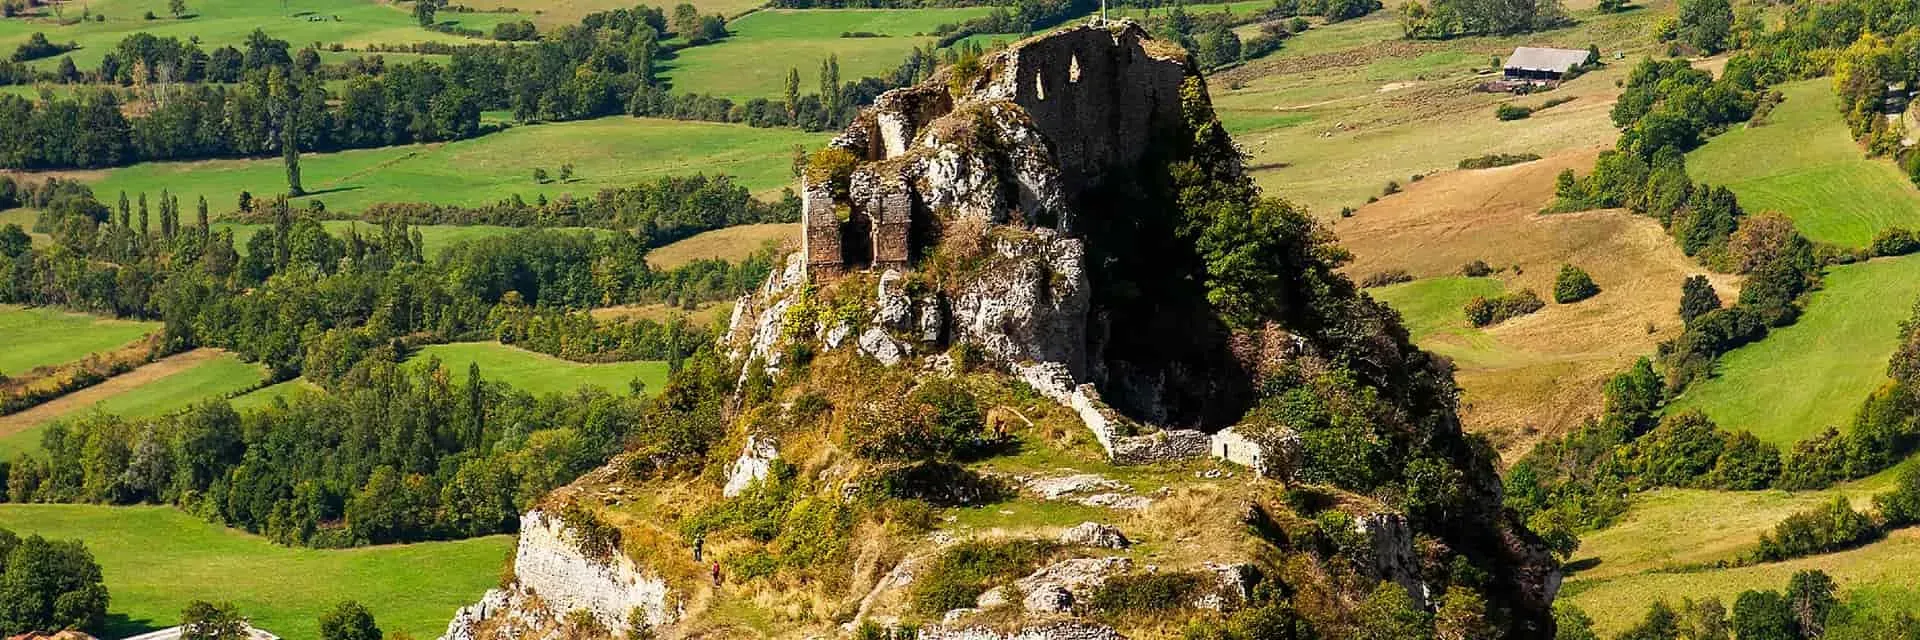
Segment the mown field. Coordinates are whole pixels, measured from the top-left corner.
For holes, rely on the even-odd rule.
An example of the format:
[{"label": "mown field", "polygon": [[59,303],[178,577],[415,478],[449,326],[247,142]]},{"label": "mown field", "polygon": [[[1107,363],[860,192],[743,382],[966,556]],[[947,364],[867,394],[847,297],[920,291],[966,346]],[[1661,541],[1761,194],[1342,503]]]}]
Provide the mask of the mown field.
[{"label": "mown field", "polygon": [[121,637],[178,624],[181,610],[192,600],[230,601],[257,626],[286,638],[318,638],[317,617],[342,600],[354,599],[368,607],[386,633],[403,632],[415,638],[435,638],[443,631],[454,610],[477,599],[497,582],[514,545],[513,536],[340,550],[320,550],[279,546],[262,538],[208,523],[176,509],[156,506],[32,505],[0,504],[0,525],[20,534],[83,540],[102,567],[111,600],[105,637]]},{"label": "mown field", "polygon": [[[989,7],[929,9],[760,10],[727,24],[733,35],[722,42],[678,51],[666,64],[663,75],[677,92],[706,93],[739,99],[783,97],[789,70],[798,68],[802,93],[817,93],[819,85],[819,66],[831,55],[837,55],[842,82],[891,73],[912,49],[933,44],[937,39],[929,35],[942,23],[956,23],[991,12]],[[842,32],[870,32],[884,37],[842,38]]]},{"label": "mown field", "polygon": [[[628,0],[476,0],[462,4],[483,10],[506,9],[519,11],[516,19],[530,19],[542,27],[575,24],[584,16],[591,13],[616,9],[630,9],[635,4]],[[696,7],[702,15],[717,13],[731,17],[763,5],[763,0],[694,0],[688,3]],[[671,11],[672,5],[661,4],[660,8]]]},{"label": "mown field", "polygon": [[202,401],[222,397],[259,384],[265,376],[264,366],[243,362],[231,354],[204,349],[171,357],[114,377],[98,385],[77,391],[21,412],[0,417],[0,460],[10,459],[19,454],[39,450],[41,434],[52,421],[79,417],[95,412],[132,417],[154,417],[178,411]]},{"label": "mown field", "polygon": [[[762,129],[742,125],[620,117],[593,120],[523,126],[465,141],[304,155],[301,164],[304,185],[312,195],[294,200],[297,207],[317,198],[333,211],[355,211],[380,202],[426,202],[457,205],[485,205],[518,195],[531,204],[542,194],[551,199],[570,192],[584,198],[603,188],[623,186],[668,175],[728,174],[756,193],[773,194],[792,183],[792,147],[815,148],[830,136],[791,129]],[[239,193],[246,190],[258,198],[285,192],[285,169],[280,158],[147,163],[110,171],[91,186],[104,201],[113,202],[120,191],[157,197],[163,188],[180,198],[189,215],[198,197],[206,196],[216,216],[235,209]],[[539,167],[556,177],[563,163],[574,164],[573,181],[537,183],[532,174]]]},{"label": "mown field", "polygon": [[596,386],[618,395],[627,394],[630,381],[638,379],[650,390],[659,390],[664,386],[667,374],[667,364],[660,361],[641,361],[589,364],[578,363],[493,342],[468,342],[426,346],[410,358],[409,363],[424,363],[430,358],[438,358],[456,382],[465,381],[470,363],[478,363],[483,380],[506,383],[518,389],[536,394],[573,392],[583,386]]},{"label": "mown field", "polygon": [[[349,48],[361,48],[371,44],[408,44],[418,42],[474,42],[468,38],[430,31],[419,26],[411,14],[411,5],[370,0],[287,0],[283,2],[252,0],[187,0],[188,18],[175,20],[168,11],[168,0],[92,0],[86,3],[65,2],[61,12],[69,19],[85,14],[105,17],[104,21],[84,21],[62,27],[51,18],[29,20],[17,19],[0,20],[0,51],[10,52],[36,32],[43,32],[52,43],[77,42],[81,48],[69,53],[81,70],[93,70],[121,39],[138,31],[161,37],[198,38],[203,49],[242,44],[255,28],[300,47],[317,42],[327,46],[338,42]],[[440,12],[438,20],[484,31],[506,18],[509,14]],[[35,61],[34,65],[50,68],[58,64],[58,57]],[[157,19],[149,21],[143,17],[150,11]]]},{"label": "mown field", "polygon": [[28,308],[15,305],[0,305],[0,359],[0,375],[18,375],[36,367],[55,365],[76,361],[91,353],[109,351],[134,341],[158,329],[160,323],[111,319],[47,308]]},{"label": "mown field", "polygon": [[1920,228],[1920,191],[1886,158],[1867,158],[1850,137],[1831,92],[1831,79],[1821,78],[1780,85],[1786,100],[1773,110],[1761,127],[1744,126],[1715,137],[1688,157],[1688,171],[1698,181],[1726,185],[1735,192],[1746,211],[1778,211],[1792,218],[1800,232],[1813,240],[1858,247],[1868,245],[1878,232],[1889,227]]},{"label": "mown field", "polygon": [[1735,569],[1705,568],[1713,562],[1733,559],[1757,543],[1759,535],[1793,513],[1845,495],[1858,508],[1866,508],[1872,495],[1891,489],[1899,472],[1897,468],[1821,491],[1791,493],[1783,491],[1736,492],[1704,490],[1662,489],[1635,495],[1633,507],[1618,525],[1585,535],[1570,564],[1580,568],[1570,575],[1560,598],[1578,606],[1594,618],[1602,637],[1611,637],[1640,620],[1649,605],[1660,598],[1676,605],[1682,597],[1719,597],[1729,608],[1739,591],[1756,588],[1780,588],[1794,571],[1812,568],[1824,570],[1871,605],[1882,606],[1896,602],[1911,608],[1920,592],[1920,528],[1897,531],[1884,540],[1850,551]]},{"label": "mown field", "polygon": [[1847,430],[1855,412],[1868,395],[1887,380],[1886,366],[1899,343],[1899,325],[1910,317],[1916,300],[1920,300],[1920,257],[1909,256],[1830,268],[1823,289],[1814,293],[1798,323],[1770,333],[1765,339],[1722,356],[1713,378],[1693,383],[1668,411],[1698,408],[1726,429],[1750,431],[1762,439],[1784,447],[1820,432],[1830,425]]},{"label": "mown field", "polygon": [[796,223],[743,225],[707,231],[650,251],[647,256],[648,264],[655,269],[671,269],[699,259],[718,259],[739,263],[769,243],[778,243],[797,247],[800,226]]}]

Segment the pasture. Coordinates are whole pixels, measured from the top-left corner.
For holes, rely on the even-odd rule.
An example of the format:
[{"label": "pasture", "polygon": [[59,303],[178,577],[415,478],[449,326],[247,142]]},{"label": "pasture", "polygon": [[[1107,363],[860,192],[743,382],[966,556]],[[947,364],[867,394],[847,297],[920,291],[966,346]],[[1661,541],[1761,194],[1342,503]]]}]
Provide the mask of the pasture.
[{"label": "pasture", "polygon": [[[15,208],[13,209],[0,210],[0,227],[10,224],[17,225],[28,234],[33,244],[39,246],[50,242],[50,237],[44,234],[34,232],[32,228],[38,216],[38,212],[34,210],[25,208]],[[5,369],[0,369],[1,373]]]},{"label": "pasture", "polygon": [[630,381],[639,380],[650,390],[663,389],[667,375],[667,363],[659,361],[639,361],[587,364],[574,362],[493,342],[469,342],[426,346],[410,357],[409,363],[422,363],[437,357],[456,383],[464,383],[471,363],[478,363],[483,380],[504,383],[532,394],[570,393],[584,386],[595,386],[617,395],[628,394]]},{"label": "pasture", "polygon": [[[103,16],[105,20],[83,20],[64,27],[56,22],[49,7],[44,18],[0,20],[0,51],[10,52],[36,32],[42,32],[54,43],[77,42],[81,47],[69,54],[81,70],[94,70],[124,37],[142,31],[158,37],[198,38],[203,50],[242,43],[257,28],[298,48],[315,43],[358,49],[375,44],[409,44],[419,42],[476,42],[470,38],[431,31],[420,27],[411,13],[411,5],[367,0],[288,0],[281,2],[250,0],[187,0],[188,14],[179,20],[169,14],[167,0],[91,0],[85,3],[62,2],[62,16],[71,19],[84,15]],[[484,31],[509,18],[508,14],[440,12],[439,21]],[[58,64],[58,56],[33,62],[34,66],[51,69]],[[145,20],[150,11],[157,19]]]},{"label": "pasture", "polygon": [[[313,194],[293,201],[298,208],[317,198],[331,211],[357,211],[381,202],[422,202],[452,205],[487,205],[517,195],[530,204],[542,195],[551,200],[567,193],[586,198],[600,190],[673,175],[727,174],[758,194],[773,195],[794,183],[791,170],[794,145],[815,148],[830,136],[785,128],[766,129],[737,124],[690,122],[617,116],[593,120],[512,127],[497,133],[463,141],[303,155],[301,163],[304,186]],[[235,210],[242,190],[264,199],[285,191],[285,165],[277,158],[146,163],[108,171],[91,185],[104,201],[113,201],[121,191],[157,198],[162,188],[179,197],[189,216],[198,197],[206,197],[215,216]],[[537,167],[556,177],[565,161],[575,165],[572,181],[537,183],[532,174]]]},{"label": "pasture", "polygon": [[1694,180],[1730,187],[1748,212],[1776,211],[1792,218],[1800,232],[1812,240],[1856,247],[1867,246],[1878,232],[1889,227],[1920,228],[1920,193],[1894,164],[1885,158],[1867,158],[1850,136],[1830,88],[1831,79],[1817,78],[1778,86],[1786,98],[1759,126],[1742,126],[1714,138],[1688,155],[1688,169]]},{"label": "pasture", "polygon": [[94,412],[138,418],[159,416],[179,411],[201,401],[224,397],[260,383],[266,374],[262,365],[243,362],[233,355],[213,349],[199,349],[153,362],[90,387],[73,392],[20,412],[0,417],[0,460],[10,459],[21,453],[38,451],[43,428],[55,420],[78,417]]},{"label": "pasture", "polygon": [[59,365],[79,360],[92,353],[112,350],[139,339],[160,328],[160,323],[112,319],[48,308],[28,308],[15,305],[0,305],[0,375],[17,376],[36,367]]},{"label": "pasture", "polygon": [[[1305,206],[1318,217],[1330,218],[1344,207],[1360,207],[1392,181],[1404,186],[1415,176],[1453,169],[1461,159],[1491,153],[1534,153],[1544,156],[1613,143],[1617,135],[1608,115],[1622,80],[1640,55],[1659,49],[1648,27],[1672,5],[1661,0],[1634,11],[1609,15],[1576,8],[1576,26],[1518,37],[1467,37],[1444,42],[1405,40],[1392,8],[1358,19],[1316,26],[1285,41],[1278,52],[1211,76],[1207,86],[1223,124],[1249,154],[1249,172],[1267,193]],[[1522,97],[1474,91],[1473,87],[1492,78],[1492,59],[1506,57],[1515,45],[1584,47],[1599,42],[1608,65],[1545,93]],[[1563,96],[1573,100],[1520,121],[1499,122],[1493,116],[1496,105],[1509,101],[1532,105]]]},{"label": "pasture", "polygon": [[[913,48],[934,44],[938,39],[930,35],[941,23],[956,23],[990,13],[990,7],[924,9],[834,9],[798,10],[768,9],[757,11],[727,24],[732,36],[718,43],[680,50],[666,62],[662,77],[669,79],[675,92],[715,94],[741,101],[753,98],[781,99],[789,70],[798,68],[802,93],[815,93],[820,85],[819,67],[831,55],[837,55],[842,82],[851,82],[864,77],[889,75]],[[868,32],[882,37],[842,38],[841,33]]]},{"label": "pasture", "polygon": [[[482,10],[512,10],[520,12],[513,19],[530,19],[543,28],[553,26],[576,24],[587,14],[616,9],[631,9],[634,3],[627,0],[475,0],[463,4]],[[763,5],[763,0],[695,0],[690,2],[702,15],[717,13],[730,17],[736,16]],[[671,11],[672,5],[661,4],[660,8]]]},{"label": "pasture", "polygon": [[178,624],[181,611],[191,600],[231,601],[258,626],[286,638],[319,638],[317,617],[342,600],[354,599],[368,607],[385,633],[403,632],[417,638],[434,638],[442,632],[455,609],[477,600],[486,589],[496,585],[514,546],[514,537],[503,535],[467,540],[333,550],[285,547],[253,535],[209,523],[175,508],[154,506],[38,505],[0,504],[0,525],[21,535],[38,534],[51,539],[82,539],[101,566],[111,600],[103,637],[121,637]]},{"label": "pasture", "polygon": [[1727,430],[1745,430],[1783,447],[1820,433],[1829,425],[1846,430],[1859,406],[1875,388],[1887,381],[1886,365],[1899,343],[1900,324],[1909,318],[1920,295],[1920,257],[1909,256],[1830,268],[1823,289],[1813,294],[1802,317],[1793,325],[1775,330],[1763,340],[1723,355],[1712,378],[1694,383],[1670,407],[1669,412],[1699,408]]},{"label": "pasture", "polygon": [[[1462,394],[1462,419],[1469,430],[1489,436],[1503,453],[1515,456],[1544,434],[1556,434],[1599,412],[1603,381],[1681,331],[1677,311],[1681,281],[1701,269],[1681,253],[1656,221],[1621,210],[1548,215],[1539,213],[1552,199],[1554,176],[1564,169],[1589,167],[1597,151],[1585,150],[1503,168],[1441,172],[1333,222],[1333,228],[1355,260],[1343,270],[1355,279],[1386,270],[1401,269],[1422,280],[1369,291],[1401,312],[1419,346],[1454,358]],[[1473,295],[1530,288],[1545,298],[1551,294],[1554,275],[1562,263],[1578,264],[1590,271],[1603,292],[1575,305],[1550,304],[1539,312],[1483,329],[1467,328],[1461,308]],[[1480,259],[1499,271],[1492,280],[1459,278],[1463,264]],[[1723,299],[1735,296],[1733,278],[1715,277]]]},{"label": "pasture", "polygon": [[769,243],[791,247],[797,243],[801,225],[794,223],[772,223],[733,226],[701,233],[650,251],[647,256],[648,265],[656,269],[672,269],[700,259],[717,259],[739,263]]}]

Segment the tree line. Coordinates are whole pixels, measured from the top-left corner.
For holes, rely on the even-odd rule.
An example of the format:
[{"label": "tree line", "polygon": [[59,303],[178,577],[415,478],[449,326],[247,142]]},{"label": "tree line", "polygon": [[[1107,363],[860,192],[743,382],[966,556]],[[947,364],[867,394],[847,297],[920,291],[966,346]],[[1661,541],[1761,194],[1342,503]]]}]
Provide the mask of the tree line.
[{"label": "tree line", "polygon": [[726,175],[701,175],[664,177],[627,186],[602,189],[589,198],[562,197],[528,203],[516,194],[492,204],[473,207],[424,203],[382,203],[367,207],[358,217],[376,223],[395,221],[411,224],[490,225],[525,227],[592,227],[629,230],[644,239],[651,246],[662,246],[705,231],[744,224],[798,222],[800,202],[789,190],[779,202],[767,203],[753,198],[748,190]]}]

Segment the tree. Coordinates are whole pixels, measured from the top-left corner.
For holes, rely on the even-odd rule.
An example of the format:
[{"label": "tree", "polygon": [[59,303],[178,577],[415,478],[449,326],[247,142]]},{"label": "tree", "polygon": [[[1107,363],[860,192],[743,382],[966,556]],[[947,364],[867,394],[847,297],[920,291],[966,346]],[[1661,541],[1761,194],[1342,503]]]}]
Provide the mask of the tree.
[{"label": "tree", "polygon": [[797,121],[800,98],[800,79],[797,68],[790,67],[785,86],[785,106],[790,123]]},{"label": "tree", "polygon": [[69,628],[93,627],[104,617],[109,599],[99,566],[79,541],[49,541],[37,535],[19,539],[10,531],[0,530],[0,551],[4,551],[5,569],[0,574],[0,631],[8,635],[31,632],[51,632]]},{"label": "tree", "polygon": [[1803,570],[1794,574],[1790,579],[1786,594],[1786,599],[1793,618],[1794,625],[1801,638],[1818,638],[1825,634],[1825,625],[1828,615],[1837,604],[1835,596],[1838,587],[1830,576],[1820,570]]},{"label": "tree", "polygon": [[413,14],[421,27],[431,27],[436,23],[435,16],[440,7],[439,3],[443,0],[416,0],[413,10]]},{"label": "tree", "polygon": [[170,14],[177,19],[185,15],[187,11],[187,7],[184,0],[169,0],[168,5]]},{"label": "tree", "polygon": [[681,3],[674,7],[670,23],[673,31],[682,38],[691,39],[699,29],[700,16],[696,7],[688,3]]},{"label": "tree", "polygon": [[196,600],[187,605],[182,614],[182,640],[247,640],[249,626],[247,620],[239,614],[236,607],[230,601],[217,604]]},{"label": "tree", "polygon": [[1570,264],[1564,264],[1557,276],[1554,293],[1554,299],[1556,303],[1565,304],[1578,302],[1598,294],[1600,290],[1586,271]]},{"label": "tree", "polygon": [[382,632],[375,622],[373,615],[363,606],[356,601],[348,600],[340,603],[319,618],[320,640],[381,640]]},{"label": "tree", "polygon": [[1682,0],[1679,5],[1678,40],[1706,54],[1715,54],[1725,50],[1732,44],[1731,38],[1735,17],[1731,3],[1727,0]]},{"label": "tree", "polygon": [[1391,581],[1382,581],[1360,605],[1356,614],[1357,633],[1351,636],[1357,640],[1425,640],[1430,637],[1430,615],[1416,604],[1405,588]]},{"label": "tree", "polygon": [[1620,636],[1618,640],[1677,640],[1679,632],[1679,618],[1675,611],[1664,600],[1656,600],[1641,622]]},{"label": "tree", "polygon": [[1722,303],[1709,279],[1703,275],[1695,275],[1686,279],[1683,283],[1679,315],[1685,323],[1690,324],[1699,317],[1711,311],[1721,308]]},{"label": "tree", "polygon": [[1736,598],[1731,622],[1737,640],[1800,640],[1794,632],[1792,613],[1787,602],[1778,592],[1750,590],[1742,593]]},{"label": "tree", "polygon": [[559,170],[558,175],[558,181],[562,183],[567,183],[572,181],[574,174],[574,166],[571,162],[562,164]]},{"label": "tree", "polygon": [[1486,619],[1486,603],[1483,597],[1470,589],[1455,585],[1448,589],[1435,616],[1433,637],[1437,640],[1478,640],[1492,636],[1491,629]]},{"label": "tree", "polygon": [[1684,601],[1680,611],[1680,635],[1688,640],[1732,640],[1724,606],[1717,598],[1706,598],[1698,601],[1689,599]]},{"label": "tree", "polygon": [[532,171],[533,179],[538,183],[545,184],[551,180],[549,174],[545,168],[537,167]]},{"label": "tree", "polygon": [[1579,608],[1564,601],[1555,602],[1553,611],[1557,633],[1556,640],[1599,640],[1597,634],[1592,628],[1592,620]]}]

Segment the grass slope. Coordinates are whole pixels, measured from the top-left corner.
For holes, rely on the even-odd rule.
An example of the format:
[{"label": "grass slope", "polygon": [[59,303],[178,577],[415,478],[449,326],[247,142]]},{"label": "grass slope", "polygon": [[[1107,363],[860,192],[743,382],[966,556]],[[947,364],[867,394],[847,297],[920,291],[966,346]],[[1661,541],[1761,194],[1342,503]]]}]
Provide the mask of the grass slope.
[{"label": "grass slope", "polygon": [[12,305],[0,305],[0,337],[4,337],[4,348],[0,348],[0,374],[17,375],[39,366],[56,365],[78,360],[91,353],[111,350],[138,339],[159,328],[159,323],[109,319],[46,308],[28,308]]},{"label": "grass slope", "polygon": [[[355,211],[379,202],[426,202],[461,205],[490,204],[517,194],[530,203],[542,194],[550,200],[568,192],[584,198],[603,188],[625,186],[667,175],[728,174],[756,193],[769,194],[791,184],[792,148],[797,144],[811,149],[827,141],[827,134],[729,124],[620,117],[515,127],[501,132],[459,142],[303,155],[301,164],[304,186],[315,195],[294,200],[297,206],[318,198],[331,210]],[[163,188],[180,198],[190,217],[196,199],[205,196],[216,215],[234,210],[241,190],[263,198],[285,190],[285,171],[280,158],[150,163],[112,170],[91,186],[109,203],[121,192],[158,194]],[[569,183],[536,184],[531,174],[536,167],[554,174],[568,161],[575,165],[575,179]]]},{"label": "grass slope", "polygon": [[1441,276],[1370,289],[1366,292],[1399,312],[1412,338],[1424,347],[1444,351],[1462,348],[1466,345],[1480,344],[1487,340],[1485,332],[1468,324],[1464,312],[1464,305],[1475,297],[1493,297],[1501,294],[1505,287],[1499,279],[1488,277]]},{"label": "grass slope", "polygon": [[[84,10],[106,21],[85,21],[65,26],[58,25],[51,16],[32,20],[14,19],[0,20],[0,51],[10,52],[38,31],[55,43],[76,42],[82,47],[70,54],[82,70],[94,70],[121,39],[138,31],[161,37],[198,38],[203,50],[241,43],[257,27],[273,37],[287,41],[297,48],[316,42],[327,44],[340,43],[352,49],[372,44],[408,44],[418,42],[473,42],[477,40],[422,29],[411,15],[411,5],[370,0],[289,0],[282,2],[255,0],[188,0],[189,19],[172,19],[168,11],[168,0],[92,0],[86,4],[66,2],[64,16],[77,19]],[[509,17],[505,14],[441,12],[439,20],[485,31]],[[50,69],[58,64],[58,57],[36,61],[34,65]],[[151,22],[143,18],[148,11],[160,18]]]},{"label": "grass slope", "polygon": [[454,609],[474,601],[497,581],[514,543],[512,536],[341,550],[318,550],[277,546],[262,538],[205,522],[174,508],[148,506],[114,507],[87,505],[7,505],[0,505],[0,525],[23,535],[38,534],[52,539],[82,539],[102,567],[111,599],[106,637],[118,637],[178,623],[181,610],[192,600],[231,601],[260,627],[286,638],[318,638],[317,617],[340,601],[353,598],[369,608],[385,632],[405,632],[416,638],[433,638],[443,631]]},{"label": "grass slope", "polygon": [[1888,159],[1868,159],[1849,136],[1826,77],[1780,85],[1786,98],[1759,127],[1742,127],[1718,136],[1688,156],[1688,170],[1697,181],[1727,185],[1739,196],[1742,206],[1749,211],[1778,211],[1793,218],[1798,229],[1810,239],[1851,246],[1867,246],[1878,231],[1893,226],[1920,228],[1920,193]]},{"label": "grass slope", "polygon": [[[616,9],[631,9],[634,4],[631,0],[473,0],[462,4],[479,9],[511,9],[522,13],[515,18],[531,19],[542,27],[574,24],[587,14]],[[763,0],[694,0],[688,3],[696,7],[701,14],[719,13],[728,16],[735,16],[763,5]],[[660,3],[661,8],[671,13],[672,6]]]},{"label": "grass slope", "polygon": [[[783,97],[789,69],[798,69],[802,94],[818,92],[820,66],[831,54],[838,57],[841,81],[848,82],[892,72],[913,48],[935,43],[937,39],[927,35],[944,23],[956,23],[991,12],[990,7],[926,9],[760,10],[728,24],[733,36],[719,43],[681,50],[667,64],[663,76],[671,81],[675,91],[716,94],[742,100],[758,97],[772,99]],[[841,38],[842,32],[882,33],[885,37]]]},{"label": "grass slope", "polygon": [[424,362],[431,357],[437,357],[450,372],[456,382],[465,381],[469,363],[479,363],[482,379],[506,384],[534,394],[567,393],[588,385],[600,387],[616,394],[626,394],[630,380],[639,379],[651,390],[662,389],[667,378],[667,364],[660,361],[641,361],[589,364],[577,363],[492,342],[470,342],[434,345],[423,348],[410,359],[414,362]]},{"label": "grass slope", "polygon": [[1814,293],[1803,317],[1794,325],[1773,332],[1763,341],[1731,352],[1720,360],[1716,377],[1695,383],[1673,405],[1673,410],[1699,408],[1728,430],[1749,430],[1761,439],[1785,446],[1818,433],[1829,425],[1847,428],[1859,404],[1886,379],[1886,363],[1898,345],[1898,326],[1909,317],[1916,299],[1920,299],[1920,257],[1902,257],[1831,268],[1822,291]]}]

